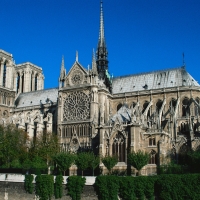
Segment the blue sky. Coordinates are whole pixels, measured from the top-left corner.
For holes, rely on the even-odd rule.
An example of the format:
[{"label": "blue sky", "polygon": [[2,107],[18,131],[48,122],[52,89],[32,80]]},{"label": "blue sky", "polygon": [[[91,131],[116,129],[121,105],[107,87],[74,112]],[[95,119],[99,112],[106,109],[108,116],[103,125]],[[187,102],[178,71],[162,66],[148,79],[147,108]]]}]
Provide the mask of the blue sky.
[{"label": "blue sky", "polygon": [[[199,65],[200,55],[200,0],[195,0],[103,0],[105,34],[108,51],[109,67],[110,73],[116,76],[139,73],[178,67],[182,65],[182,53],[184,52],[187,71],[200,83]],[[98,40],[99,24],[100,0],[0,0],[0,48],[8,52],[13,54],[16,64],[29,61],[43,68],[45,79],[45,88],[57,87],[62,55],[64,55],[65,61],[65,66],[68,72],[75,60],[76,49],[79,54],[79,62],[86,68],[91,62],[93,48],[96,49]]]}]

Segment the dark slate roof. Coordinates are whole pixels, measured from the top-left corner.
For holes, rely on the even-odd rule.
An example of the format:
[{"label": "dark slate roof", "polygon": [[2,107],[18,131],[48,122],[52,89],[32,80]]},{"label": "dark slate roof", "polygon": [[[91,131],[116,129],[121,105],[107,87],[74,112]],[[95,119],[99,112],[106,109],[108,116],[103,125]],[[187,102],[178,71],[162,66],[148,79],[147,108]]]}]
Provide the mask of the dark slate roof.
[{"label": "dark slate roof", "polygon": [[56,88],[52,88],[54,89],[49,89],[34,91],[33,92],[21,93],[17,98],[15,102],[16,107],[19,108],[27,107],[32,106],[37,106],[42,104],[51,103],[57,103],[58,93],[58,89]]},{"label": "dark slate roof", "polygon": [[200,86],[196,80],[185,70],[185,67],[181,67],[179,68],[169,69],[167,70],[157,71],[145,73],[126,76],[117,77],[113,79],[113,94],[123,93],[128,92],[133,92],[140,91],[157,89],[173,87],[190,86]]}]

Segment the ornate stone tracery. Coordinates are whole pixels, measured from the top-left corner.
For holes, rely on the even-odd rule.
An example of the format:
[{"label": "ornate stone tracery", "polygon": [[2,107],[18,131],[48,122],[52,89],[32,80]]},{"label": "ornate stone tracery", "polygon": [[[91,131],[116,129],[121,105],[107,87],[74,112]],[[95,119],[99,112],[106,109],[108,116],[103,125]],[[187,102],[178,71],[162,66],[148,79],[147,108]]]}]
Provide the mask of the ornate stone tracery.
[{"label": "ornate stone tracery", "polygon": [[90,109],[89,111],[90,105],[90,98],[89,96],[82,92],[76,91],[78,92],[73,92],[69,94],[65,100],[64,105],[64,115],[63,113],[64,120],[70,121],[77,120],[85,120],[89,117]]},{"label": "ornate stone tracery", "polygon": [[71,80],[71,82],[75,85],[81,84],[83,80],[83,75],[80,70],[75,70],[72,75]]}]

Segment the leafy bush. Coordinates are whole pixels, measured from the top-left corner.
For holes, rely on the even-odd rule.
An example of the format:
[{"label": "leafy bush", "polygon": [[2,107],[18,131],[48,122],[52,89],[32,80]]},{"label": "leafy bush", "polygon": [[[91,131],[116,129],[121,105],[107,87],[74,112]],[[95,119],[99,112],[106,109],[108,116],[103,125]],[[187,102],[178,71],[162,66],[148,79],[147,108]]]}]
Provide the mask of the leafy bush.
[{"label": "leafy bush", "polygon": [[78,170],[79,168],[82,172],[82,177],[83,175],[83,171],[87,169],[89,166],[89,153],[87,152],[82,152],[78,153],[76,158],[75,161],[76,166],[77,164]]},{"label": "leafy bush", "polygon": [[73,199],[71,200],[80,200],[81,198],[81,194],[86,181],[85,177],[77,176],[69,176],[67,180],[67,187],[69,196]]},{"label": "leafy bush", "polygon": [[139,150],[136,152],[134,151],[128,154],[128,160],[131,166],[132,166],[138,170],[140,176],[140,172],[143,167],[148,164],[149,158],[149,154],[146,152],[144,152],[140,150]]},{"label": "leafy bush", "polygon": [[34,186],[33,183],[34,176],[32,175],[25,175],[25,181],[24,179],[25,183],[24,181],[24,187],[26,191],[27,192],[31,194],[33,193]]},{"label": "leafy bush", "polygon": [[51,199],[52,195],[53,197],[54,191],[54,177],[51,175],[38,175],[35,180],[36,180],[35,192],[37,196],[38,196],[40,200],[47,200]]},{"label": "leafy bush", "polygon": [[96,176],[95,184],[99,198],[101,200],[118,200],[119,183],[119,177],[115,176],[98,176],[97,178]]},{"label": "leafy bush", "polygon": [[108,169],[110,175],[111,173],[111,171],[113,167],[117,164],[118,160],[117,156],[104,156],[106,157],[102,157],[102,159],[101,159],[105,167]]},{"label": "leafy bush", "polygon": [[61,175],[57,175],[55,180],[54,187],[54,194],[56,199],[61,198],[62,198],[63,194],[63,189],[62,185],[63,181],[63,176]]},{"label": "leafy bush", "polygon": [[100,161],[100,157],[96,155],[92,152],[88,152],[88,158],[89,168],[91,168],[93,172],[93,177],[94,175],[94,169],[97,168],[98,164],[99,166]]},{"label": "leafy bush", "polygon": [[56,163],[58,168],[60,172],[63,172],[69,169],[74,162],[75,160],[75,155],[67,152],[61,152],[57,154],[53,157],[54,162]]}]

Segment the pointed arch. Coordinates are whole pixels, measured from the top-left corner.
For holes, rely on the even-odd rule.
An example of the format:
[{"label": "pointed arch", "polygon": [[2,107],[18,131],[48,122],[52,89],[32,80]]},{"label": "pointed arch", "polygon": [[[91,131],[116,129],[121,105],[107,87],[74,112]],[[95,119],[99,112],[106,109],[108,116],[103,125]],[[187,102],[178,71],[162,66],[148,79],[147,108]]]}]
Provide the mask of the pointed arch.
[{"label": "pointed arch", "polygon": [[4,63],[3,72],[3,87],[6,87],[6,80],[7,76],[6,78],[7,74],[7,69],[6,62]]},{"label": "pointed arch", "polygon": [[120,111],[118,110],[122,107],[122,103],[119,103],[117,106],[117,111]]},{"label": "pointed arch", "polygon": [[[199,116],[200,114],[200,110],[198,105],[194,104],[194,110],[195,116]],[[194,100],[199,104],[200,104],[200,101],[198,97]]]},{"label": "pointed arch", "polygon": [[163,101],[159,99],[156,104],[156,113],[159,114],[161,108],[163,103]]},{"label": "pointed arch", "polygon": [[[149,104],[148,100],[147,102],[146,100],[143,105],[142,111],[143,115],[146,110]],[[150,117],[150,109],[148,109],[147,116],[148,117]]]},{"label": "pointed arch", "polygon": [[174,98],[172,98],[169,104],[170,109],[171,111],[175,111],[176,106],[177,102]]},{"label": "pointed arch", "polygon": [[35,91],[39,90],[38,89],[38,73],[37,75],[36,73],[34,82],[35,84]]},{"label": "pointed arch", "polygon": [[20,91],[20,75],[18,71],[17,73],[17,77],[16,80],[17,78],[16,83],[17,83],[16,86],[16,92],[19,93]]},{"label": "pointed arch", "polygon": [[125,157],[126,143],[126,139],[121,132],[118,131],[114,136],[112,140],[111,147],[112,145],[112,155],[116,155],[118,157],[118,161],[121,162],[125,162]]},{"label": "pointed arch", "polygon": [[189,98],[185,97],[182,102],[182,116],[185,117],[189,116],[190,115],[190,111],[189,102],[190,104]]},{"label": "pointed arch", "polygon": [[157,155],[156,151],[152,149],[152,151],[151,149],[149,156],[150,154],[149,159],[149,164],[157,164]]}]

